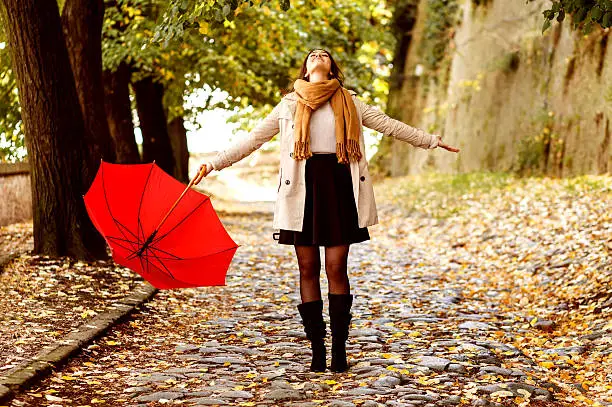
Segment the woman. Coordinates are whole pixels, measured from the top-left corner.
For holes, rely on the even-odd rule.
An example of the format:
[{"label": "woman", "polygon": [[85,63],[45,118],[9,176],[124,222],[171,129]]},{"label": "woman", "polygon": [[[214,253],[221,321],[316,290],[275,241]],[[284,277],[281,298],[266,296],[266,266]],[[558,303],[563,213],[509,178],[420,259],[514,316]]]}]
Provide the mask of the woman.
[{"label": "woman", "polygon": [[343,75],[330,53],[323,49],[310,50],[303,62],[299,76],[293,84],[294,91],[284,96],[277,106],[248,136],[221,152],[210,162],[201,165],[195,185],[213,169],[220,170],[244,158],[281,131],[281,163],[279,171],[279,184],[274,216],[274,229],[280,229],[278,243],[294,245],[300,271],[300,291],[302,303],[297,306],[312,349],[311,371],[326,371],[325,324],[322,314],[323,306],[320,287],[320,264],[319,246],[325,246],[325,268],[329,284],[329,312],[332,341],[330,371],[341,372],[348,370],[345,347],[351,319],[352,296],[347,271],[347,261],[350,244],[370,239],[367,227],[378,222],[372,186],[369,176],[364,151],[362,125],[426,149],[440,147],[456,153],[460,150],[442,143],[440,136],[432,135],[393,119],[355,97],[356,92],[343,88]]}]

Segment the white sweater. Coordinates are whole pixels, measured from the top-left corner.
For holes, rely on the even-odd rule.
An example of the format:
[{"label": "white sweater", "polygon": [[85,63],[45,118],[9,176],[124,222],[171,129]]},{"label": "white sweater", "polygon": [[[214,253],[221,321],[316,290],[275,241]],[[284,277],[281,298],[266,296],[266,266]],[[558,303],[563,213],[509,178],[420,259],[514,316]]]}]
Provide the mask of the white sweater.
[{"label": "white sweater", "polygon": [[313,153],[336,153],[336,147],[335,124],[334,112],[329,101],[312,112],[309,125],[310,129],[310,148]]}]

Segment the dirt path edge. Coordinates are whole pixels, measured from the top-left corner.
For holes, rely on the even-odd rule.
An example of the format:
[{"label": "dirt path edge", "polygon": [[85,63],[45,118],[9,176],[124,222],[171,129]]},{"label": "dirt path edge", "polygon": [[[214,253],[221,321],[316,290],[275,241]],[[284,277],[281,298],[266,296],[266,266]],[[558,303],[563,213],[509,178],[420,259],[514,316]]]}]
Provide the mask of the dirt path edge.
[{"label": "dirt path edge", "polygon": [[112,327],[126,318],[138,307],[152,298],[158,290],[147,282],[143,281],[137,285],[130,294],[112,305],[107,311],[84,323],[68,334],[54,343],[44,348],[31,359],[10,370],[6,374],[0,375],[0,403],[4,403],[16,396],[18,392],[25,390],[48,375],[55,369],[63,365],[73,356],[78,353],[81,349],[106,332]]}]

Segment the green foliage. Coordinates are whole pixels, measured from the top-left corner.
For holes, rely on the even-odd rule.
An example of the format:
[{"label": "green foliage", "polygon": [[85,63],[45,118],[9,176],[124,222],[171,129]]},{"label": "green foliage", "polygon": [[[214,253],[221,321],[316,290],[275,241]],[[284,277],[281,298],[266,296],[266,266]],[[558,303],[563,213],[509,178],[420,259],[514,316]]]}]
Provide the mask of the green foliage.
[{"label": "green foliage", "polygon": [[[552,0],[552,6],[543,12],[544,18],[545,19],[542,28],[542,33],[546,31],[551,25],[554,18],[559,22],[564,21],[566,14],[571,15],[572,19],[571,29],[581,29],[583,34],[588,34],[592,29],[594,25],[598,25],[602,28],[609,28],[612,24],[612,0]],[[529,2],[535,0],[526,0]]]},{"label": "green foliage", "polygon": [[0,34],[0,162],[12,162],[22,160],[25,155],[25,140],[22,127],[21,117],[16,83],[16,79],[11,68],[11,64],[8,46]]},{"label": "green foliage", "polygon": [[516,72],[520,64],[520,52],[517,50],[505,53],[500,59],[496,61],[496,64],[503,72],[508,73]]},{"label": "green foliage", "polygon": [[[269,112],[271,106],[280,100],[281,91],[291,85],[309,48],[322,47],[329,49],[345,74],[345,86],[359,92],[364,100],[381,101],[386,95],[385,77],[389,72],[395,40],[388,27],[390,13],[378,0],[336,1],[323,0],[304,2],[290,8],[288,1],[259,1],[255,4],[247,1],[187,0],[106,0],[102,46],[104,69],[113,70],[122,62],[128,63],[133,73],[132,82],[149,75],[164,84],[164,104],[167,108],[168,120],[180,116],[192,123],[194,130],[207,125],[196,120],[199,111],[220,108],[238,111],[234,119],[247,130]],[[185,110],[184,99],[201,90],[225,92],[226,96],[207,100],[201,105]],[[10,119],[11,126],[20,125],[18,114],[0,116],[0,131],[10,127],[1,121]],[[16,93],[6,92],[15,97],[3,105],[19,112]],[[10,62],[0,59],[0,73],[9,69]],[[4,83],[7,89],[14,89],[14,81]],[[227,12],[221,22],[219,10]]]},{"label": "green foliage", "polygon": [[[160,25],[158,26],[155,34],[154,41],[163,41],[165,46],[173,39],[179,39],[183,37],[185,30],[201,27],[203,22],[213,31],[225,28],[230,22],[234,20],[238,13],[249,7],[253,7],[256,4],[250,0],[208,0],[204,1],[196,0],[170,0],[167,7]],[[281,11],[286,11],[290,8],[290,4],[289,0],[282,0],[274,3],[279,5]],[[259,4],[259,9],[271,2],[268,0],[263,0]]]},{"label": "green foliage", "polygon": [[[196,69],[189,74],[190,86],[223,90],[228,93],[228,97],[202,108],[237,109],[237,114],[230,120],[240,123],[239,129],[247,130],[269,111],[269,106],[278,103],[282,89],[287,89],[292,83],[309,48],[319,47],[328,48],[345,74],[345,86],[355,89],[367,98],[383,98],[387,87],[381,85],[380,77],[388,70],[394,38],[383,23],[388,23],[386,10],[381,10],[377,1],[317,1],[317,6],[301,4],[284,11],[278,7],[245,7],[237,9],[234,20],[224,26],[214,26],[205,21],[198,21],[198,27],[183,31],[182,43],[187,37],[200,44],[199,58]],[[165,45],[171,48],[180,39],[176,38]],[[245,109],[250,105],[256,108],[255,112]]]},{"label": "green foliage", "polygon": [[454,31],[454,27],[460,22],[460,7],[456,0],[427,0],[427,7],[425,25],[423,32],[423,38],[420,44],[418,52],[422,63],[425,69],[425,77],[436,81],[440,78],[439,71],[443,65],[443,61],[450,59],[449,48]]},{"label": "green foliage", "polygon": [[554,130],[554,113],[543,110],[535,118],[534,123],[540,127],[540,131],[534,134],[527,135],[521,138],[519,144],[517,151],[517,156],[513,170],[518,176],[540,176],[545,175],[547,168],[547,163],[550,157],[555,157],[560,158],[560,154],[563,148],[563,141]]}]

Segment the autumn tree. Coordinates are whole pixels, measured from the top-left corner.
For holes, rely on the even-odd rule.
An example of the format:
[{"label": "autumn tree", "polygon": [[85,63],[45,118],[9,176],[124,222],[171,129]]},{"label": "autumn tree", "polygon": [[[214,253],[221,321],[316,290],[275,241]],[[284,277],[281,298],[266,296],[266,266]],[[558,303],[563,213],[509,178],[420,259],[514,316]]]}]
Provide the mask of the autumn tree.
[{"label": "autumn tree", "polygon": [[82,259],[106,258],[106,249],[104,240],[92,225],[87,214],[82,197],[93,175],[88,171],[89,151],[85,136],[85,128],[62,27],[57,3],[53,0],[1,0],[0,5],[0,16],[8,42],[12,66],[15,74],[31,172],[34,226],[34,252],[49,255],[66,255]]},{"label": "autumn tree", "polygon": [[110,135],[104,104],[104,89],[102,81],[102,24],[104,16],[104,0],[65,0],[61,17],[64,34],[85,126],[85,135],[90,153],[90,174],[96,172],[101,159],[110,162],[116,162],[115,144]]}]

